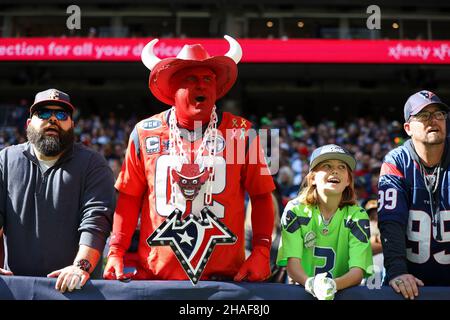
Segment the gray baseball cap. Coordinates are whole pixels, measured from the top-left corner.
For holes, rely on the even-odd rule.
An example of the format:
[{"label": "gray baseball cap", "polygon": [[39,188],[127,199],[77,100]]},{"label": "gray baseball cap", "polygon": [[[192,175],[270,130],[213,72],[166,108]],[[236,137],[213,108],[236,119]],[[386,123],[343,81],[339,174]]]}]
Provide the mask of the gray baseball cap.
[{"label": "gray baseball cap", "polygon": [[427,90],[422,90],[410,96],[406,102],[404,108],[404,115],[405,121],[408,121],[411,116],[415,115],[430,104],[436,104],[440,106],[442,110],[449,111],[449,107],[441,101],[439,97],[432,92]]},{"label": "gray baseball cap", "polygon": [[69,95],[57,89],[49,89],[37,93],[33,104],[30,108],[30,115],[39,108],[50,105],[57,105],[62,107],[71,113],[75,110],[75,107],[71,104]]},{"label": "gray baseball cap", "polygon": [[354,157],[346,150],[338,145],[333,144],[329,144],[318,148],[314,150],[311,156],[310,161],[310,171],[321,162],[327,160],[340,160],[347,164],[352,171],[356,168],[356,161]]}]

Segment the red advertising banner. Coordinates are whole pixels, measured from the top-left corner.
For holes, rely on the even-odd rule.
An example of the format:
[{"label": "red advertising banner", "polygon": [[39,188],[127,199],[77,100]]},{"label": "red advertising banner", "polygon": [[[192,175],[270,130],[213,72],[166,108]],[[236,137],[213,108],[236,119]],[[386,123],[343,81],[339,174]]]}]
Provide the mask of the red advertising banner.
[{"label": "red advertising banner", "polygon": [[[245,63],[390,63],[423,64],[450,64],[450,41],[407,41],[385,40],[328,40],[314,39],[310,40],[296,39],[283,40],[279,39],[237,39],[243,48],[243,57],[241,61]],[[0,61],[139,61],[142,49],[150,39],[144,38],[0,38]],[[228,50],[228,44],[225,39],[168,39],[164,38],[159,41],[155,47],[155,52],[160,58],[173,57],[178,53],[185,44],[201,43],[211,55],[224,55]]]}]

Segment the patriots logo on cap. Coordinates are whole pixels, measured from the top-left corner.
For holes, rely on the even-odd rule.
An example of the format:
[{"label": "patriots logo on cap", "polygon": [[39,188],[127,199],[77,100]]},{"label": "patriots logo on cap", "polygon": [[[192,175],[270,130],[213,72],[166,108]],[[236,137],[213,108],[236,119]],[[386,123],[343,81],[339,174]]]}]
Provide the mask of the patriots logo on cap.
[{"label": "patriots logo on cap", "polygon": [[431,100],[434,95],[435,94],[429,91],[422,91],[418,93],[423,96],[425,98]]},{"label": "patriots logo on cap", "polygon": [[216,245],[233,244],[237,241],[237,237],[206,207],[201,212],[200,217],[191,214],[185,219],[181,219],[182,212],[176,208],[157,229],[152,234],[147,240],[148,246],[170,246],[187,275],[193,284],[197,284]]},{"label": "patriots logo on cap", "polygon": [[59,92],[56,90],[52,90],[49,94],[49,98],[53,100],[59,99]]}]

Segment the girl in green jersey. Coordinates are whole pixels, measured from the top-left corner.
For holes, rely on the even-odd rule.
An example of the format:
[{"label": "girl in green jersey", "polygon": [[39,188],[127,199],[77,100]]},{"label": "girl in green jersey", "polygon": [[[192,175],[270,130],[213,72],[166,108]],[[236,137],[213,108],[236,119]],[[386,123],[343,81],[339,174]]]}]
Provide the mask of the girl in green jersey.
[{"label": "girl in green jersey", "polygon": [[291,201],[287,204],[281,220],[282,226],[282,239],[278,252],[277,263],[281,266],[287,266],[288,275],[296,282],[304,286],[307,291],[317,298],[323,300],[333,299],[336,291],[360,284],[363,278],[372,273],[372,255],[370,243],[369,220],[368,216],[364,209],[357,205],[352,173],[356,165],[356,160],[344,149],[336,145],[326,145],[313,151],[310,161],[310,171],[305,178],[301,192],[298,198]]}]

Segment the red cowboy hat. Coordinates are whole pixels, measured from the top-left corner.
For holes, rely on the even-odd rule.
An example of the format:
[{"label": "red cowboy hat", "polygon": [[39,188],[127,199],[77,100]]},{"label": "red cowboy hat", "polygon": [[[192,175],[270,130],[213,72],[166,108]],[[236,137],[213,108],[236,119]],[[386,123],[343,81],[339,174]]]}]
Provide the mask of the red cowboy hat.
[{"label": "red cowboy hat", "polygon": [[211,69],[216,75],[217,91],[217,99],[223,97],[231,88],[235,82],[237,77],[237,64],[240,60],[242,56],[242,51],[238,42],[225,34],[224,38],[230,43],[230,50],[223,56],[217,56],[211,57],[205,49],[199,44],[189,45],[185,45],[175,58],[167,58],[162,60],[155,56],[153,49],[154,45],[158,42],[158,39],[154,39],[145,46],[141,54],[141,59],[144,64],[151,72],[149,79],[149,87],[154,96],[161,101],[170,105],[174,105],[174,92],[170,82],[172,76],[181,69],[195,67],[206,67]]}]

